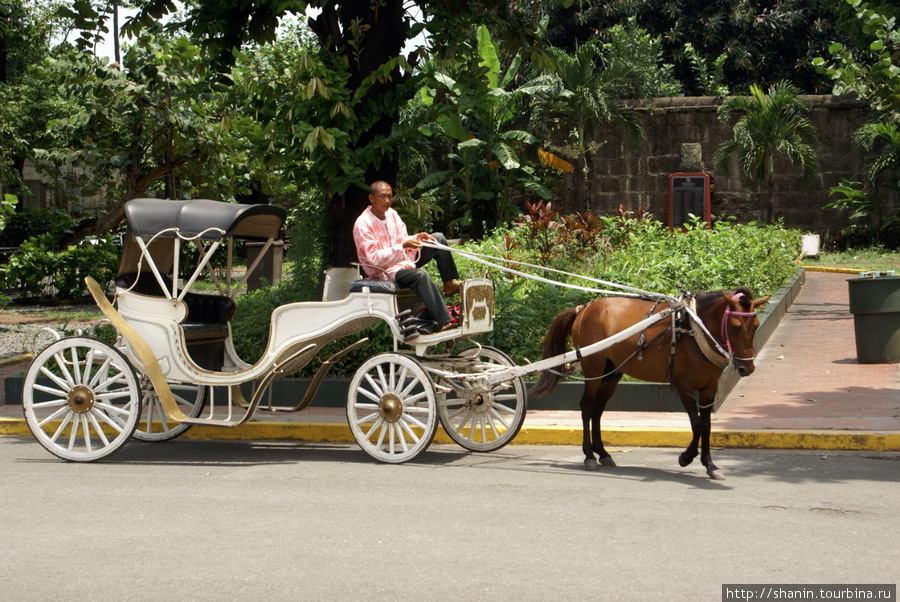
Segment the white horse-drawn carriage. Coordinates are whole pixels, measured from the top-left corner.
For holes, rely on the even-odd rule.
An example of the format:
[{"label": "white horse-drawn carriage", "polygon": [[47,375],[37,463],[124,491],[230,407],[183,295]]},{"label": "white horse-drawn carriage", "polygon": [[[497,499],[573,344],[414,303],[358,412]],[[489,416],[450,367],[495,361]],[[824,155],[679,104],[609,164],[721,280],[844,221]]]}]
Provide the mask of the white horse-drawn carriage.
[{"label": "white horse-drawn carriage", "polygon": [[[525,417],[526,391],[520,376],[485,387],[464,376],[514,365],[503,352],[473,343],[455,354],[442,353],[456,344],[493,329],[493,285],[488,279],[467,279],[461,289],[459,328],[417,337],[408,344],[395,293],[378,283],[359,279],[337,294],[331,281],[325,301],[284,304],[272,313],[267,346],[262,356],[251,365],[238,356],[232,343],[230,322],[235,312],[235,297],[257,265],[248,265],[242,280],[233,283],[232,257],[235,239],[263,242],[257,262],[280,233],[286,212],[270,205],[240,205],[206,200],[174,201],[138,198],[125,204],[128,227],[112,301],[94,280],[87,278],[88,289],[117,333],[112,345],[87,335],[62,338],[38,353],[25,377],[23,404],[28,425],[40,443],[52,453],[67,460],[90,461],[108,456],[133,437],[146,441],[171,440],[193,425],[237,427],[255,414],[274,379],[291,375],[315,358],[325,343],[358,333],[381,320],[390,325],[395,347],[364,361],[351,380],[347,402],[348,423],[358,444],[378,460],[395,463],[410,460],[426,449],[433,439],[439,422],[455,442],[472,451],[490,451],[502,447],[517,434]],[[200,253],[196,264],[181,266],[182,247],[192,241]],[[297,410],[310,401],[323,374],[336,358],[325,361]],[[193,290],[204,273],[216,288],[212,294]],[[225,253],[224,269],[213,269],[212,257]],[[250,384],[249,401],[241,387]]]}]

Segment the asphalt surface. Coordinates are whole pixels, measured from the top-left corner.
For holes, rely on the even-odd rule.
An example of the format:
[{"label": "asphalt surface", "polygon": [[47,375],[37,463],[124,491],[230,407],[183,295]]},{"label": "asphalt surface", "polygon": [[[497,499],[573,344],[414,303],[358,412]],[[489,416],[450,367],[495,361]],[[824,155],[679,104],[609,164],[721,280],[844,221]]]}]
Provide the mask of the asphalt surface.
[{"label": "asphalt surface", "polygon": [[713,457],[728,477],[723,481],[708,480],[701,466],[678,467],[678,448],[619,448],[613,452],[619,466],[589,473],[581,468],[581,452],[573,446],[511,446],[490,454],[470,454],[454,445],[434,445],[410,464],[379,464],[351,444],[268,441],[196,441],[181,439],[162,444],[129,444],[106,462],[83,464],[58,461],[28,438],[0,437],[0,458],[5,484],[0,490],[0,580],[6,600],[488,600],[515,601],[548,600],[721,600],[721,584],[897,583],[896,526],[900,521],[897,499],[900,453],[716,450]]}]

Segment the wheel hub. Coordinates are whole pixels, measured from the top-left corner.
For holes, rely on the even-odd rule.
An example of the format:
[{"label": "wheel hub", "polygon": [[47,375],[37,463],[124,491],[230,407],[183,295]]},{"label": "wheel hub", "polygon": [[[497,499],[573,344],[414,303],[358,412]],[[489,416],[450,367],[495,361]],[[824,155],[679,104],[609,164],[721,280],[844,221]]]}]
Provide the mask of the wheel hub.
[{"label": "wheel hub", "polygon": [[67,402],[70,409],[76,413],[83,414],[88,412],[94,407],[94,394],[89,388],[79,385],[72,388],[69,392],[67,398]]},{"label": "wheel hub", "polygon": [[379,411],[381,418],[390,423],[398,422],[403,413],[403,404],[398,396],[391,394],[386,394],[381,399],[379,403]]},{"label": "wheel hub", "polygon": [[487,412],[490,410],[492,403],[492,396],[489,392],[477,387],[466,392],[466,407],[468,409],[476,414],[482,414]]}]

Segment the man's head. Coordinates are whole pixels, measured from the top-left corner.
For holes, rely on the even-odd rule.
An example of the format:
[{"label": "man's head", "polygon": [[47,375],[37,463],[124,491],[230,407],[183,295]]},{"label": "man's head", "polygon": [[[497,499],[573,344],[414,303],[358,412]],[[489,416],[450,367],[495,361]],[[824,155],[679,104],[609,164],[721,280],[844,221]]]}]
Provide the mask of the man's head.
[{"label": "man's head", "polygon": [[392,188],[387,182],[381,181],[376,181],[370,185],[369,201],[371,205],[372,211],[379,219],[384,219],[387,211],[391,206],[393,198]]}]

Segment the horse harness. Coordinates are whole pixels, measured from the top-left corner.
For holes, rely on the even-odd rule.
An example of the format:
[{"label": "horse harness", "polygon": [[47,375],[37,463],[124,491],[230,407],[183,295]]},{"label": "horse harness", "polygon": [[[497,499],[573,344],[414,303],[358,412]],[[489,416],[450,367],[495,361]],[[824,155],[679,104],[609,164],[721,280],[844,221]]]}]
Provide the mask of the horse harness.
[{"label": "horse harness", "polygon": [[[733,312],[729,306],[723,315],[721,336],[725,342],[725,347],[719,344],[698,318],[696,311],[696,301],[692,294],[686,292],[682,298],[687,304],[682,303],[681,309],[676,309],[673,302],[668,302],[672,311],[669,327],[647,342],[645,330],[640,333],[636,350],[626,359],[607,373],[596,377],[586,378],[573,377],[570,373],[553,372],[576,380],[587,381],[606,378],[618,372],[620,368],[636,356],[641,362],[643,351],[667,334],[672,333],[670,341],[670,352],[668,372],[670,377],[673,373],[675,354],[682,335],[693,337],[704,357],[718,368],[725,369],[734,358],[730,338],[727,331],[727,323],[729,315],[744,317],[756,315],[756,312]],[[656,299],[644,319],[651,317],[662,300]],[[576,315],[588,307],[594,301],[576,308]],[[739,293],[733,298],[738,298],[744,293]]]}]

